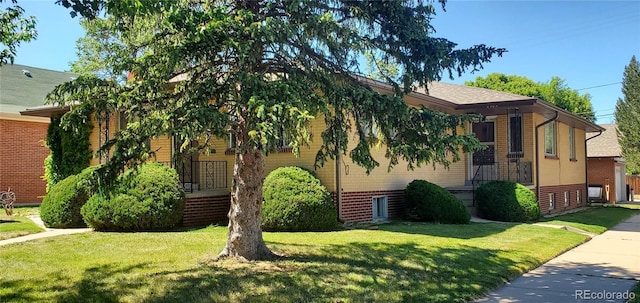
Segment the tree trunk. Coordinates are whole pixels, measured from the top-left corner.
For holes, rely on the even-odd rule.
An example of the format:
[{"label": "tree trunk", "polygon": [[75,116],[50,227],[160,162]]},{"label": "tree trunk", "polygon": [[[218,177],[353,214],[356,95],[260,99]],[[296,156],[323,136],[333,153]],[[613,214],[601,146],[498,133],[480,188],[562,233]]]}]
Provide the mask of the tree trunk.
[{"label": "tree trunk", "polygon": [[218,257],[234,257],[249,260],[266,260],[273,259],[274,255],[267,247],[263,240],[262,236],[261,223],[262,189],[264,170],[264,157],[260,150],[256,151],[247,151],[241,154],[235,154],[235,160],[231,199],[231,205],[229,213],[228,237],[226,245]]}]

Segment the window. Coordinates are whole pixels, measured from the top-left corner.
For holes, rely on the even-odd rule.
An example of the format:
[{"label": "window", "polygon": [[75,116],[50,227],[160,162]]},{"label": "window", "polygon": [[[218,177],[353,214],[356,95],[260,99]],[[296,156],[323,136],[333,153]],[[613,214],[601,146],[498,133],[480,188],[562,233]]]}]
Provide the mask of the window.
[{"label": "window", "polygon": [[575,138],[575,129],[574,127],[570,127],[569,130],[569,158],[572,160],[576,160]]},{"label": "window", "polygon": [[119,115],[118,126],[118,130],[126,129],[127,125],[129,121],[129,115],[125,112],[120,112]]},{"label": "window", "polygon": [[523,153],[523,138],[522,115],[514,115],[509,117],[509,153]]},{"label": "window", "polygon": [[576,203],[579,204],[580,204],[582,200],[582,196],[581,191],[579,188],[576,192]]},{"label": "window", "polygon": [[228,144],[229,142],[228,148],[231,149],[235,149],[236,147],[236,140],[235,136],[231,133],[229,133],[229,137]]},{"label": "window", "polygon": [[480,142],[494,142],[494,124],[493,120],[488,122],[474,123],[473,126],[473,132]]},{"label": "window", "polygon": [[545,154],[551,156],[556,156],[556,126],[554,122],[553,122],[546,124],[544,128],[544,138]]},{"label": "window", "polygon": [[278,148],[289,148],[291,147],[290,144],[289,136],[283,131],[285,130],[281,128],[280,130],[279,128],[278,135],[279,139],[277,145]]},{"label": "window", "polygon": [[550,193],[548,194],[549,204],[549,210],[554,210],[555,208],[555,193]]},{"label": "window", "polygon": [[564,194],[564,203],[565,207],[568,207],[570,204],[570,193],[569,191],[565,191]]},{"label": "window", "polygon": [[373,220],[384,220],[388,219],[388,200],[387,196],[379,196],[377,197],[373,197],[372,199],[373,213]]}]

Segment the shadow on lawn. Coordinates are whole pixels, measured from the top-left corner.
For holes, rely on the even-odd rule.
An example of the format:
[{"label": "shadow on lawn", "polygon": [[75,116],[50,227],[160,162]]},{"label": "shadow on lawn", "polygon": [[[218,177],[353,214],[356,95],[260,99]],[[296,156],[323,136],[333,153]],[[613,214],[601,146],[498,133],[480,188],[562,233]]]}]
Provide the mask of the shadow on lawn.
[{"label": "shadow on lawn", "polygon": [[64,281],[64,275],[48,281],[18,281],[0,282],[0,287],[8,287],[15,290],[7,296],[0,296],[0,301],[39,301],[29,296],[29,288],[22,284],[48,288],[45,292],[54,294],[53,302],[116,302],[120,301],[169,302],[308,302],[313,301],[342,302],[346,301],[363,302],[466,302],[520,274],[523,266],[532,267],[537,265],[536,260],[514,260],[500,256],[500,251],[480,249],[468,246],[424,250],[418,244],[354,243],[346,245],[332,245],[319,248],[315,246],[293,246],[286,244],[271,243],[274,248],[289,256],[273,262],[202,261],[201,265],[187,270],[153,272],[153,264],[139,264],[123,268],[116,264],[89,268],[85,270],[82,278],[74,283],[63,283],[51,285],[51,281]]},{"label": "shadow on lawn", "polygon": [[458,224],[442,224],[432,223],[410,222],[400,222],[402,223],[385,224],[379,225],[379,230],[394,232],[414,234],[427,235],[439,237],[462,239],[470,239],[484,237],[503,232],[518,224],[505,222],[493,223],[480,223]]},{"label": "shadow on lawn", "polygon": [[[115,265],[103,265],[86,269],[81,280],[76,282],[72,287],[68,286],[67,282],[69,278],[64,272],[58,272],[45,281],[29,279],[27,280],[11,280],[9,279],[0,281],[0,289],[9,290],[7,293],[0,292],[0,302],[121,302],[122,298],[135,292],[136,289],[148,282],[141,279],[133,280],[129,283],[123,285],[114,282],[120,282],[116,278],[123,275],[127,275],[136,270],[148,266],[145,264],[137,264],[137,265],[122,268]],[[35,295],[42,291],[43,287],[50,294],[58,294],[53,298],[40,298]],[[52,285],[51,281],[56,281]]]}]

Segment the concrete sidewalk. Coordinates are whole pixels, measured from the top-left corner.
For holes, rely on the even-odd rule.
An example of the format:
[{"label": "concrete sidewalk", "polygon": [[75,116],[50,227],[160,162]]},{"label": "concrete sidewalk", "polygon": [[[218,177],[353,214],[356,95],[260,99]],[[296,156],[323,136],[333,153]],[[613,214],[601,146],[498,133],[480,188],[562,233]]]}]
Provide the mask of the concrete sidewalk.
[{"label": "concrete sidewalk", "polygon": [[82,233],[92,231],[92,229],[88,228],[57,229],[47,228],[38,216],[29,216],[28,218],[45,230],[44,232],[37,233],[19,237],[4,240],[0,240],[0,246],[16,243],[24,242],[32,240],[62,235],[71,234]]},{"label": "concrete sidewalk", "polygon": [[602,234],[594,237],[589,241],[553,259],[539,267],[510,282],[476,302],[498,302],[502,303],[513,302],[530,302],[534,303],[545,302],[561,303],[568,302],[627,302],[626,297],[640,280],[640,214],[628,219]]}]

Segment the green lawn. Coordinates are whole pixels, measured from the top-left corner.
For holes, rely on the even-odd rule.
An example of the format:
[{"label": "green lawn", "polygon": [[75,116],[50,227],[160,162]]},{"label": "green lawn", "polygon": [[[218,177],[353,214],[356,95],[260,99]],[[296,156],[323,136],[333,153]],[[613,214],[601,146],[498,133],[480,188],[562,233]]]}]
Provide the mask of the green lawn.
[{"label": "green lawn", "polygon": [[567,231],[524,224],[476,223],[465,225],[448,225],[395,223],[380,226],[379,230],[349,230],[325,233],[265,233],[264,238],[270,248],[285,256],[278,261],[241,263],[234,261],[213,261],[213,257],[222,249],[226,240],[226,227],[213,227],[185,232],[141,233],[89,233],[64,236],[5,246],[0,251],[0,302],[341,302],[464,302],[477,297],[587,239],[586,236]]},{"label": "green lawn", "polygon": [[12,238],[39,232],[44,230],[32,222],[27,216],[32,215],[39,215],[38,207],[21,207],[19,208],[14,208],[14,213],[11,217],[6,215],[3,209],[0,209],[0,240]]},{"label": "green lawn", "polygon": [[[269,247],[284,257],[272,262],[240,262],[229,260],[213,261],[226,242],[226,227],[216,227],[180,232],[137,233],[88,233],[63,236],[4,246],[0,250],[0,302],[399,302],[465,302],[474,299],[588,239],[587,236],[564,230],[525,224],[497,223],[474,223],[467,225],[400,223],[380,225],[378,230],[357,229],[323,233],[263,233]],[[546,222],[573,226],[598,233],[639,211],[619,208],[592,208],[583,212],[555,217]]]},{"label": "green lawn", "polygon": [[630,302],[627,303],[640,303],[640,284],[639,282],[633,290],[633,292],[635,295],[634,299],[628,301]]},{"label": "green lawn", "polygon": [[619,223],[636,214],[640,214],[640,205],[638,204],[633,205],[629,204],[619,204],[615,206],[610,205],[590,207],[586,210],[570,214],[554,217],[544,218],[540,221],[547,224],[564,225],[573,227],[596,234],[600,234]]}]

